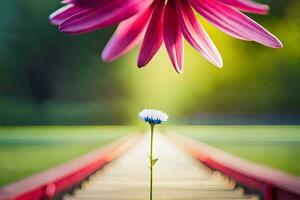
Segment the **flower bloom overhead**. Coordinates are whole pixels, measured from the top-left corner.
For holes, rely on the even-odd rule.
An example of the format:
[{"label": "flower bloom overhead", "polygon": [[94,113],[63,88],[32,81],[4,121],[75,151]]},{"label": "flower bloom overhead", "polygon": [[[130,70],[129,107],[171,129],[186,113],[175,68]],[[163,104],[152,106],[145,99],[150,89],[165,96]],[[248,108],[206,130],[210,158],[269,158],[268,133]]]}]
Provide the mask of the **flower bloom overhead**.
[{"label": "flower bloom overhead", "polygon": [[103,60],[108,61],[113,61],[126,53],[140,43],[141,45],[137,61],[138,67],[144,67],[151,60],[163,43],[164,43],[172,63],[176,71],[181,73],[183,69],[183,37],[192,46],[204,57],[219,68],[223,65],[222,59],[216,47],[200,23],[197,19],[193,10],[197,12],[201,15],[208,21],[225,33],[233,37],[243,40],[257,42],[269,47],[276,48],[282,47],[281,42],[273,35],[242,12],[261,14],[267,14],[270,8],[266,5],[257,3],[251,0],[63,0],[67,5],[53,13],[50,17],[52,24],[58,25],[61,31],[70,34],[80,34],[93,31],[116,24],[119,24],[115,32],[103,51],[102,56]]},{"label": "flower bloom overhead", "polygon": [[168,117],[168,115],[167,114],[163,112],[158,110],[149,109],[145,109],[139,113],[139,117],[143,119],[144,121],[149,123],[150,124],[161,124],[163,122],[167,121]]}]

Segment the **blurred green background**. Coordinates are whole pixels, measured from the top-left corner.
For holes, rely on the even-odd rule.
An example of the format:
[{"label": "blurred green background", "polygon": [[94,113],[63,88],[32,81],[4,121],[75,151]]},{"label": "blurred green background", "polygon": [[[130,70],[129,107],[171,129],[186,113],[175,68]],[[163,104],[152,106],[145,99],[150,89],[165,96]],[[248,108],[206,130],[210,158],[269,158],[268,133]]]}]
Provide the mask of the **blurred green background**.
[{"label": "blurred green background", "polygon": [[[202,58],[197,52],[187,45],[185,49],[185,67],[183,75],[179,75],[174,71],[163,47],[146,68],[140,69],[136,67],[137,48],[116,62],[105,63],[100,59],[101,52],[116,27],[112,27],[88,34],[77,36],[70,36],[59,32],[57,28],[49,24],[48,15],[61,6],[59,0],[45,1],[29,0],[25,1],[12,0],[0,2],[0,125],[15,127],[0,127],[0,185],[12,182],[34,173],[65,162],[111,141],[136,129],[132,127],[82,127],[78,126],[64,127],[49,126],[42,127],[36,126],[20,127],[14,125],[58,125],[135,124],[138,120],[137,113],[144,108],[158,108],[170,114],[170,124],[300,124],[300,11],[300,0],[260,0],[271,6],[271,13],[266,16],[250,15],[282,40],[284,49],[271,49],[255,43],[240,41],[229,37],[212,26],[199,17],[221,53],[224,61],[224,69],[218,69]],[[300,152],[300,126],[222,126],[206,127],[170,127],[166,129],[189,136],[250,160],[275,167],[296,175],[300,175],[300,163],[294,159]]]},{"label": "blurred green background", "polygon": [[267,16],[251,16],[281,39],[284,45],[283,49],[271,49],[255,43],[240,41],[229,37],[207,23],[199,16],[223,56],[224,68],[220,70],[210,64],[200,56],[197,52],[187,45],[185,51],[185,67],[183,76],[176,74],[171,65],[164,47],[146,68],[138,69],[136,65],[137,49],[115,62],[111,63],[103,63],[100,58],[101,52],[116,27],[109,28],[92,33],[78,36],[70,36],[59,32],[56,27],[50,25],[48,18],[49,14],[61,6],[59,1],[38,1],[32,0],[22,1],[13,0],[0,2],[0,114],[0,125],[80,124],[125,124],[137,122],[136,113],[146,107],[161,109],[169,113],[174,123],[222,123],[283,123],[292,124],[299,123],[300,105],[300,42],[300,2],[296,0],[265,0],[260,2],[268,3],[271,7],[271,13]]}]

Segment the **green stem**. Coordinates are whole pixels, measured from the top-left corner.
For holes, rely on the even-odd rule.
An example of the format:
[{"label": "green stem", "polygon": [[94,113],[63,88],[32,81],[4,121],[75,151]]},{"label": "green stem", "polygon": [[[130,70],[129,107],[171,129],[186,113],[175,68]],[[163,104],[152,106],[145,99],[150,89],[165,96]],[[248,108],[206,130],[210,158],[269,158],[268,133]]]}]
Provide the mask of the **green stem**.
[{"label": "green stem", "polygon": [[153,140],[154,128],[155,124],[150,124],[151,129],[151,133],[150,148],[150,200],[152,200],[152,196],[153,180]]}]

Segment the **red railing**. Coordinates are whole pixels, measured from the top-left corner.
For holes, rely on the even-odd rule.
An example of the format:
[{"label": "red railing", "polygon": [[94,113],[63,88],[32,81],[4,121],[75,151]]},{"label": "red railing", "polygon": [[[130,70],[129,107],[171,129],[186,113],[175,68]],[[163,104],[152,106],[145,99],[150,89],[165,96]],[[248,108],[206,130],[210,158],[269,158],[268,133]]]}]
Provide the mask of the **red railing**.
[{"label": "red railing", "polygon": [[[185,151],[211,168],[220,172],[230,177],[249,188],[261,191],[263,195],[265,200],[300,200],[300,177],[290,175],[286,173],[272,168],[247,161],[208,145],[184,136],[175,134],[169,134],[170,138],[180,147]],[[298,158],[290,158],[293,159],[300,159]]]},{"label": "red railing", "polygon": [[131,146],[135,143],[139,136],[135,134],[121,138],[112,143],[105,146],[99,149],[86,154],[77,159],[71,161],[67,163],[43,172],[34,175],[25,179],[9,185],[0,188],[0,200],[30,200],[51,199],[62,192],[67,190],[78,184],[94,172],[123,153]]}]

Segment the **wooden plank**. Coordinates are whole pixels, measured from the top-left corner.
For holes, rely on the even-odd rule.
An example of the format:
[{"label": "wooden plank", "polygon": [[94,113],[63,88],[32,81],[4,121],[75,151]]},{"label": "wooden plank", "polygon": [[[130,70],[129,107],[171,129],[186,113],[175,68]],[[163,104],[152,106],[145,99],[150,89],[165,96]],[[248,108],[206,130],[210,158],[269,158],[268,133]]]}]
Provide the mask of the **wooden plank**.
[{"label": "wooden plank", "polygon": [[[196,161],[181,151],[164,136],[160,134],[156,134],[154,140],[154,155],[159,158],[154,168],[154,192],[153,190],[154,199],[167,200],[187,200],[202,199],[213,200],[222,199],[247,200],[254,200],[258,198],[254,195],[245,195],[241,188],[237,188],[235,182],[219,173],[215,173],[204,165]],[[81,189],[77,189],[73,195],[68,195],[63,198],[66,200],[77,200],[81,199],[86,200],[112,200],[116,199],[123,200],[133,200],[137,199],[144,200],[148,199],[149,189],[149,175],[147,151],[149,146],[148,135],[146,134],[143,139],[125,154],[115,161],[93,175],[86,181],[82,185]]]},{"label": "wooden plank", "polygon": [[82,156],[77,159],[73,160],[69,162],[45,171],[41,172],[17,182],[0,188],[0,199],[3,200],[10,199],[8,200],[17,199],[28,200],[41,199],[47,199],[51,198],[60,192],[77,184],[97,170],[120,155],[124,152],[131,146],[135,143],[139,136],[135,135],[130,135],[119,139],[114,142]]},{"label": "wooden plank", "polygon": [[233,155],[216,148],[192,139],[185,137],[181,135],[169,134],[169,137],[182,149],[211,168],[219,171],[229,176],[250,188],[259,190],[263,193],[266,200],[300,200],[300,177],[290,175],[282,171],[269,167],[248,161],[242,159]]}]

